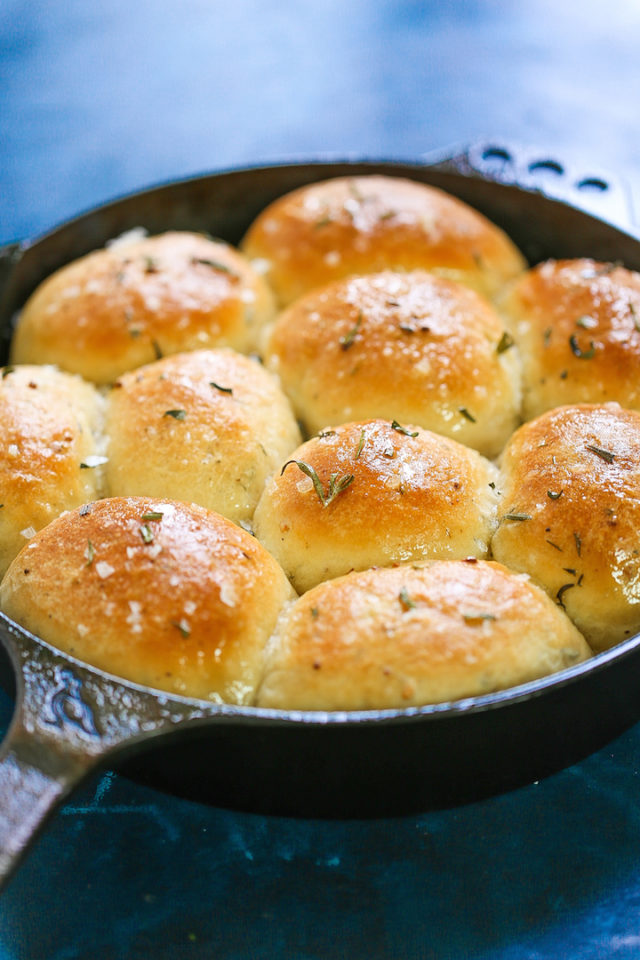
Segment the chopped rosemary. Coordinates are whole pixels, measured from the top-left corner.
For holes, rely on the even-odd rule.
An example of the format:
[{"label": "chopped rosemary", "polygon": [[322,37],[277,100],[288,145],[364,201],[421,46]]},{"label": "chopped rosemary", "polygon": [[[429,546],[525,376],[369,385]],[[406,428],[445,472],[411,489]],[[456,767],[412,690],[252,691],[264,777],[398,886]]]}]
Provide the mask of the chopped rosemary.
[{"label": "chopped rosemary", "polygon": [[216,271],[229,274],[233,274],[233,271],[226,265],[219,261],[206,258],[191,257],[191,263],[195,265],[200,264],[211,268]]},{"label": "chopped rosemary", "polygon": [[576,583],[567,583],[560,587],[556,595],[556,600],[559,605],[564,609],[565,608],[564,601],[564,595],[566,591],[576,586]]},{"label": "chopped rosemary", "polygon": [[592,444],[587,444],[586,449],[593,453],[601,459],[609,464],[613,462],[615,458],[615,454],[609,451]]},{"label": "chopped rosemary", "polygon": [[232,395],[233,393],[233,388],[227,387],[222,386],[215,382],[214,381],[210,381],[209,385],[214,388],[224,393]]},{"label": "chopped rosemary", "polygon": [[154,535],[149,525],[145,523],[140,528],[140,534],[145,544],[152,543],[154,539]]},{"label": "chopped rosemary", "polygon": [[327,491],[323,486],[322,482],[314,468],[306,462],[297,460],[289,460],[283,467],[281,471],[281,476],[289,465],[293,464],[297,465],[300,470],[311,479],[316,493],[324,508],[326,507],[354,481],[354,474],[346,474],[340,477],[335,473],[331,474]]},{"label": "chopped rosemary", "polygon": [[574,540],[576,548],[577,556],[581,556],[582,541],[578,532],[574,532],[573,537],[574,535]]},{"label": "chopped rosemary", "polygon": [[141,516],[141,520],[146,521],[161,521],[164,515],[162,512],[153,511],[148,512]]},{"label": "chopped rosemary", "polygon": [[400,591],[399,596],[399,600],[404,609],[407,610],[415,608],[416,606],[415,602],[410,598],[405,586],[403,586]]},{"label": "chopped rosemary", "polygon": [[396,431],[409,437],[413,438],[418,436],[418,431],[412,432],[407,429],[401,425],[398,421],[394,419],[391,423],[391,427]]},{"label": "chopped rosemary", "polygon": [[94,560],[95,556],[95,550],[93,544],[89,538],[87,541],[87,547],[85,552],[86,562],[86,566],[91,566]]},{"label": "chopped rosemary", "polygon": [[581,315],[576,321],[576,325],[584,329],[594,329],[597,325],[597,320],[589,315]]},{"label": "chopped rosemary", "polygon": [[585,351],[580,346],[575,335],[572,334],[569,338],[569,342],[573,355],[580,359],[591,359],[595,354],[595,346],[593,341],[589,341],[589,349]]},{"label": "chopped rosemary", "polygon": [[552,329],[553,328],[549,327],[544,330],[543,336],[544,346],[546,347],[549,345],[552,333]]},{"label": "chopped rosemary", "polygon": [[560,552],[563,552],[562,548],[558,545],[552,541],[546,538],[546,542],[555,549]]},{"label": "chopped rosemary", "polygon": [[496,350],[497,354],[501,354],[507,350],[514,346],[515,342],[512,336],[506,331],[504,331],[500,340],[497,345]]},{"label": "chopped rosemary", "polygon": [[182,421],[186,419],[186,411],[183,409],[172,409],[164,412],[163,417],[171,417],[174,419]]},{"label": "chopped rosemary", "polygon": [[496,620],[496,616],[490,612],[476,611],[462,612],[462,617],[466,622],[471,624],[475,622],[490,621]]},{"label": "chopped rosemary", "polygon": [[361,453],[365,443],[366,437],[364,428],[362,428],[358,444],[356,450],[354,458],[355,460],[359,459]]},{"label": "chopped rosemary", "polygon": [[469,411],[466,407],[459,407],[458,410],[460,414],[468,420],[473,423],[477,422],[476,419]]},{"label": "chopped rosemary", "polygon": [[563,490],[557,491],[548,490],[547,495],[550,499],[554,500],[558,500],[563,494]]},{"label": "chopped rosemary", "polygon": [[161,347],[155,339],[152,339],[151,344],[154,351],[155,356],[158,360],[163,358],[163,353]]},{"label": "chopped rosemary", "polygon": [[503,515],[502,520],[519,521],[526,521],[531,519],[531,515],[520,513],[514,512],[510,512]]},{"label": "chopped rosemary", "polygon": [[319,435],[317,435],[319,439],[324,439],[328,437],[335,436],[337,431],[333,430],[325,430],[327,431],[322,431],[317,434]]},{"label": "chopped rosemary", "polygon": [[190,636],[191,630],[189,625],[186,620],[182,619],[179,621],[171,621],[172,626],[173,626],[179,630],[183,638],[187,638]]},{"label": "chopped rosemary", "polygon": [[144,272],[148,274],[155,273],[159,272],[158,263],[153,257],[149,256],[145,256],[145,265]]},{"label": "chopped rosemary", "polygon": [[345,350],[349,349],[354,343],[363,319],[362,311],[361,310],[355,323],[348,333],[344,336],[339,338],[339,342],[342,349]]}]

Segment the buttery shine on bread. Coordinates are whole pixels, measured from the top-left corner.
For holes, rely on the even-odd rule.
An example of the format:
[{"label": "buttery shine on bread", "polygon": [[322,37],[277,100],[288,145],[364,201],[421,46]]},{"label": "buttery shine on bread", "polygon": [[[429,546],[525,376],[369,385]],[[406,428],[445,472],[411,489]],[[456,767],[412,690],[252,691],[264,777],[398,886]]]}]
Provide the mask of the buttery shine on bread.
[{"label": "buttery shine on bread", "polygon": [[359,710],[409,707],[481,695],[531,681],[589,658],[589,645],[559,607],[525,576],[514,573],[497,563],[480,561],[446,561],[357,572],[319,585],[285,609],[269,647],[265,674],[257,694],[258,706],[302,710]]},{"label": "buttery shine on bread", "polygon": [[640,274],[617,265],[586,259],[546,261],[529,270],[515,282],[501,304],[504,316],[520,348],[523,362],[523,413],[525,419],[530,419],[550,408],[580,402],[597,403],[615,401],[630,409],[640,409]]},{"label": "buttery shine on bread", "polygon": [[12,345],[12,363],[53,363],[98,384],[112,383],[120,374],[165,355],[207,347],[228,346],[247,354],[256,348],[262,325],[273,317],[273,297],[263,278],[253,270],[246,258],[228,244],[194,233],[174,231],[151,237],[126,239],[91,253],[59,269],[35,290],[19,316]]},{"label": "buttery shine on bread", "polygon": [[372,420],[341,425],[303,443],[267,484],[254,515],[254,533],[281,564],[298,592],[350,571],[420,559],[486,557],[497,514],[496,467],[477,452],[447,438],[397,421]]},{"label": "buttery shine on bread", "polygon": [[340,280],[304,296],[280,315],[271,329],[265,347],[265,364],[278,374],[298,416],[311,434],[336,423],[373,417],[398,418],[454,438],[490,456],[496,456],[520,420],[520,359],[512,338],[493,307],[477,293],[457,283],[420,271],[405,273],[385,272]]},{"label": "buttery shine on bread", "polygon": [[62,372],[51,366],[24,365],[4,368],[0,382],[0,576],[30,537],[64,511],[103,495],[104,446],[102,440],[103,400],[96,388],[78,377]]},{"label": "buttery shine on bread", "polygon": [[640,630],[640,414],[612,403],[571,405],[550,410],[520,427],[506,447],[502,459],[499,525],[491,543],[494,557],[513,569],[527,572],[563,607],[596,651],[607,648]]},{"label": "buttery shine on bread", "polygon": [[425,269],[460,281],[491,298],[509,281],[526,267],[523,257],[505,233],[481,214],[456,198],[436,188],[400,177],[365,175],[332,179],[304,186],[274,201],[254,221],[243,240],[242,249],[255,265],[264,271],[282,307],[310,290],[347,275],[377,272],[385,269],[404,270]]},{"label": "buttery shine on bread", "polygon": [[288,401],[274,377],[255,360],[225,348],[177,354],[122,375],[109,393],[106,427],[108,438],[107,482],[112,496],[148,495],[194,501],[239,523],[249,524],[267,478],[300,442],[300,432]]},{"label": "buttery shine on bread", "polygon": [[220,515],[192,504],[147,498],[114,498],[102,500],[63,515],[33,537],[10,566],[0,587],[0,606],[7,615],[52,645],[108,673],[170,693],[219,702],[250,704],[263,669],[264,649],[281,609],[294,594],[277,563],[251,535]]}]

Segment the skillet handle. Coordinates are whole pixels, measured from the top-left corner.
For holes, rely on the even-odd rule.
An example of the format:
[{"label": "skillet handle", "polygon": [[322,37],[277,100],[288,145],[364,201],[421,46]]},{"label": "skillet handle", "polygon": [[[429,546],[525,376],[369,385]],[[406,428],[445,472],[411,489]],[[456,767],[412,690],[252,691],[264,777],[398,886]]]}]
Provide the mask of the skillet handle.
[{"label": "skillet handle", "polygon": [[44,744],[36,745],[30,743],[21,724],[17,723],[13,727],[0,752],[0,888],[7,882],[21,861],[30,844],[38,834],[53,811],[89,771],[97,761],[85,757],[85,762],[74,756],[57,753],[51,757]]},{"label": "skillet handle", "polygon": [[150,740],[200,725],[213,716],[221,718],[234,709],[175,698],[125,682],[87,667],[37,639],[0,612],[0,644],[8,653],[17,682],[16,708],[9,732],[0,749],[0,888],[10,877],[53,811],[84,777],[117,753],[141,751]]}]

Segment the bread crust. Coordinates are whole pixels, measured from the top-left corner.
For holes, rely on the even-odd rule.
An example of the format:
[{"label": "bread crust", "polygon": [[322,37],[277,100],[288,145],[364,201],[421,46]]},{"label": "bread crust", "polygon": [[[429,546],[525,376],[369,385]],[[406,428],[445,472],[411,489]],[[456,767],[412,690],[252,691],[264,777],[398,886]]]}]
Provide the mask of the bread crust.
[{"label": "bread crust", "polygon": [[564,608],[595,650],[605,649],[640,630],[640,414],[611,403],[570,405],[546,412],[520,428],[505,449],[502,461],[500,486],[503,494],[499,511],[499,525],[493,537],[492,548],[495,558],[513,569],[528,572]]},{"label": "bread crust", "polygon": [[615,400],[630,409],[640,409],[640,274],[617,265],[586,259],[547,261],[533,268],[516,281],[499,306],[520,348],[523,365],[523,416],[530,419],[553,407],[582,402],[601,403]]},{"label": "bread crust", "polygon": [[486,300],[460,284],[419,271],[402,273],[386,272],[341,280],[306,295],[279,316],[268,337],[264,362],[279,376],[297,414],[310,434],[341,422],[376,417],[405,420],[459,440],[492,457],[497,454],[520,421],[520,359],[511,339],[505,334],[504,323]]},{"label": "bread crust", "polygon": [[588,644],[561,610],[529,579],[490,561],[443,561],[434,563],[364,571],[321,584],[285,609],[270,647],[264,679],[258,691],[257,705],[271,708],[333,711],[401,708],[478,696],[533,680],[589,658]]},{"label": "bread crust", "polygon": [[497,500],[496,489],[497,469],[480,454],[458,443],[415,426],[377,420],[342,425],[306,442],[291,454],[291,460],[268,483],[256,509],[253,525],[257,536],[282,565],[298,592],[351,570],[428,558],[485,557],[496,520]]},{"label": "bread crust", "polygon": [[229,346],[247,354],[257,347],[261,326],[272,319],[274,307],[271,291],[245,258],[228,244],[194,233],[171,231],[160,235],[116,244],[91,253],[58,270],[37,288],[20,314],[12,344],[12,363],[54,363],[100,385],[113,382],[120,374],[169,354],[206,347]]},{"label": "bread crust", "polygon": [[0,602],[6,614],[52,645],[104,671],[157,689],[216,702],[251,704],[262,671],[264,647],[284,603],[294,595],[277,562],[250,535],[226,519],[197,505],[147,498],[107,498],[64,515],[36,535],[14,560],[0,587]]},{"label": "bread crust", "polygon": [[109,437],[107,475],[111,496],[158,496],[191,501],[219,512],[238,523],[249,524],[266,480],[300,442],[300,432],[288,401],[275,378],[255,360],[225,348],[174,355],[121,376],[110,392],[106,428]]},{"label": "bread crust", "polygon": [[244,252],[264,270],[281,306],[288,305],[304,293],[341,277],[390,269],[399,270],[426,269],[456,279],[491,297],[526,267],[523,257],[506,234],[477,211],[456,198],[436,188],[400,177],[366,175],[331,179],[302,187],[276,200],[261,213],[250,227],[241,245]]},{"label": "bread crust", "polygon": [[97,390],[77,377],[62,372],[51,366],[24,365],[3,368],[0,386],[0,576],[28,539],[63,511],[103,495],[104,445],[102,437],[103,401]]}]

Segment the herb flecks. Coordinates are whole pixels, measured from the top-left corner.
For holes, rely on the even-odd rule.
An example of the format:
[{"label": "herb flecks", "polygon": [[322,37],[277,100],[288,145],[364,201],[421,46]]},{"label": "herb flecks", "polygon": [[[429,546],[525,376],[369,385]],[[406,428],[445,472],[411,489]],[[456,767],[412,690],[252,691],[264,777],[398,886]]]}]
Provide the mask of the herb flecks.
[{"label": "herb flecks", "polygon": [[339,477],[337,473],[332,473],[326,491],[321,480],[316,471],[311,465],[303,461],[295,460],[289,460],[283,467],[281,471],[281,477],[289,465],[293,464],[297,465],[300,470],[311,479],[318,498],[324,507],[329,506],[355,479],[353,474],[346,474]]},{"label": "herb flecks", "polygon": [[594,444],[587,444],[586,449],[593,453],[605,462],[610,464],[614,462],[615,457],[614,453],[605,449],[601,448]]},{"label": "herb flecks", "polygon": [[578,584],[572,583],[566,583],[560,587],[556,594],[556,601],[561,608],[565,609],[564,598],[564,594],[569,590],[575,587]]},{"label": "herb flecks", "polygon": [[573,354],[579,359],[591,359],[595,355],[596,349],[593,341],[589,341],[589,347],[587,350],[583,350],[578,342],[577,338],[573,333],[569,338],[569,343]]},{"label": "herb flecks", "polygon": [[459,407],[458,412],[467,420],[472,423],[476,423],[476,417],[472,414],[470,412],[466,407]]},{"label": "herb flecks", "polygon": [[557,500],[561,498],[563,494],[564,490],[557,491],[547,490],[547,496],[552,500]]},{"label": "herb flecks", "polygon": [[91,566],[95,558],[95,549],[90,539],[87,539],[87,547],[85,551],[86,566]]},{"label": "herb flecks", "polygon": [[171,409],[163,412],[163,417],[170,417],[177,420],[182,421],[186,420],[186,411],[183,409]]},{"label": "herb flecks", "polygon": [[506,331],[504,331],[500,340],[497,345],[496,350],[497,354],[502,354],[515,345],[515,342],[512,336]]},{"label": "herb flecks", "polygon": [[391,423],[391,428],[397,432],[398,432],[409,437],[414,438],[418,436],[418,431],[413,432],[401,425],[398,421],[394,419]]},{"label": "herb flecks", "polygon": [[154,534],[149,525],[146,523],[140,527],[139,531],[143,541],[145,544],[149,544],[153,542],[154,538]]},{"label": "herb flecks", "polygon": [[523,513],[514,512],[510,512],[503,515],[501,519],[503,520],[516,521],[520,522],[525,521],[532,519],[531,515]]},{"label": "herb flecks", "polygon": [[235,275],[233,270],[225,264],[219,261],[208,258],[192,257],[190,262],[194,265],[201,265],[206,266],[217,272],[226,273],[226,274]]},{"label": "herb flecks", "polygon": [[339,342],[342,350],[347,350],[353,345],[358,334],[363,318],[362,312],[361,310],[355,323],[345,336],[340,337]]},{"label": "herb flecks", "polygon": [[407,611],[416,607],[416,605],[409,595],[406,587],[404,585],[400,591],[398,598],[404,610]]},{"label": "herb flecks", "polygon": [[164,513],[157,511],[149,511],[141,516],[141,521],[159,521],[163,519]]},{"label": "herb flecks", "polygon": [[191,629],[189,624],[183,617],[178,621],[171,621],[172,626],[179,630],[183,638],[188,638],[191,633]]},{"label": "herb flecks", "polygon": [[146,274],[159,273],[159,268],[158,263],[156,259],[150,256],[145,256],[144,260],[145,262],[144,271]]},{"label": "herb flecks", "polygon": [[365,430],[366,429],[362,428],[359,440],[354,457],[355,460],[358,460],[364,446],[366,439]]},{"label": "herb flecks", "polygon": [[465,623],[472,625],[483,622],[496,620],[496,615],[492,613],[484,611],[466,611],[461,613]]},{"label": "herb flecks", "polygon": [[233,388],[222,386],[217,383],[213,381],[210,381],[209,384],[212,387],[223,393],[231,395],[233,394]]},{"label": "herb flecks", "polygon": [[582,542],[580,534],[574,531],[573,537],[574,535],[574,540],[576,548],[577,555],[580,557],[581,556]]}]

